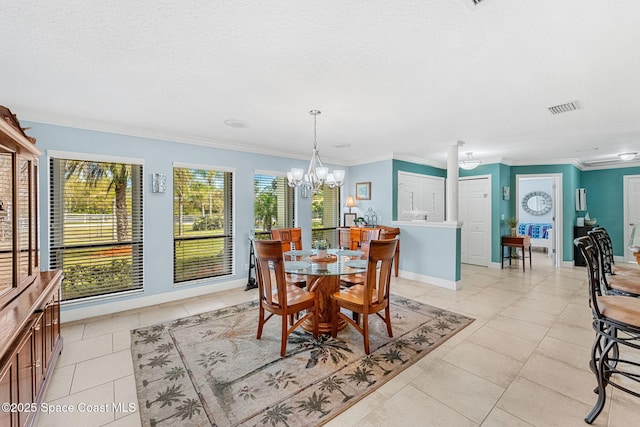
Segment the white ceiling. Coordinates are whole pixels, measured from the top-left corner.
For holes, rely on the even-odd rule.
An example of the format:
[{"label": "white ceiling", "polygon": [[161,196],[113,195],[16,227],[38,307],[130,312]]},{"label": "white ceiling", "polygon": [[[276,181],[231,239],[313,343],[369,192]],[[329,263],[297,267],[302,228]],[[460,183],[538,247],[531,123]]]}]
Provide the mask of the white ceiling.
[{"label": "white ceiling", "polygon": [[[517,164],[534,164],[607,159],[622,151],[640,151],[640,0],[484,0],[480,6],[471,6],[472,0],[273,0],[262,2],[251,0],[115,0],[17,1],[2,0],[0,103],[10,108],[22,120],[36,121],[309,158],[313,140],[313,119],[307,111],[318,108],[318,147],[324,160],[348,165],[390,157],[413,159],[435,164],[445,164],[447,147],[459,140],[466,142],[460,153],[471,151],[479,159]],[[581,109],[553,116],[546,108],[576,100]],[[244,120],[251,125],[246,130],[224,126],[227,119]],[[349,148],[335,148],[334,144],[350,144]]]}]

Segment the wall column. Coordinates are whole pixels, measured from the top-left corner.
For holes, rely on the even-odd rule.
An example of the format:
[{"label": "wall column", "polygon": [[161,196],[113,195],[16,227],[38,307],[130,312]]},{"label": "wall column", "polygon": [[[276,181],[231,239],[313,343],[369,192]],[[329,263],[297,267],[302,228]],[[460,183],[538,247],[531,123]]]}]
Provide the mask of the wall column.
[{"label": "wall column", "polygon": [[458,208],[459,201],[458,194],[459,163],[458,155],[458,151],[461,141],[458,141],[454,144],[450,145],[447,149],[447,177],[446,182],[447,186],[446,193],[446,216],[445,221],[451,223],[456,223],[459,221]]}]

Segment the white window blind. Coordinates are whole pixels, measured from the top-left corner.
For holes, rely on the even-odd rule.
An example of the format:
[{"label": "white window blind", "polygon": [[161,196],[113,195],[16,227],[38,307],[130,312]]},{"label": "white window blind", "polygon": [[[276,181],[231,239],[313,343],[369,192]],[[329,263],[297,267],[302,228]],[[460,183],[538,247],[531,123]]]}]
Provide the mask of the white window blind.
[{"label": "white window blind", "polygon": [[143,208],[142,185],[143,165],[51,158],[50,163],[50,254],[51,269],[63,269],[62,300],[66,301],[143,289]]},{"label": "white window blind", "polygon": [[337,228],[339,225],[339,209],[340,187],[331,188],[325,186],[312,195],[312,240],[326,240],[330,243],[330,247],[335,248],[339,247],[337,232]]},{"label": "white window blind", "polygon": [[229,275],[233,274],[233,228],[232,195],[233,172],[210,169],[196,169],[174,166],[174,283],[179,283],[199,279]]},{"label": "white window blind", "polygon": [[289,228],[294,227],[294,221],[295,213],[294,209],[295,201],[295,189],[288,186],[287,180],[286,176],[278,176],[267,174],[256,173],[254,176],[254,232],[257,238],[270,238],[270,230],[273,228]]}]

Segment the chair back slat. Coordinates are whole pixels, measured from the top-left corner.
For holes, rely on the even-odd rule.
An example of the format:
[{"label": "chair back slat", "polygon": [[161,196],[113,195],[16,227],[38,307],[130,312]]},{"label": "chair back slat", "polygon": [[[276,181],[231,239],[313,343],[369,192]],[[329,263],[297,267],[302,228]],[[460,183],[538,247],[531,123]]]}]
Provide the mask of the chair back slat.
[{"label": "chair back slat", "polygon": [[[282,307],[286,307],[287,303],[286,281],[285,276],[284,263],[281,242],[276,240],[257,240],[254,242],[256,255],[256,264],[258,275],[258,286],[261,299],[271,306],[277,305]],[[277,304],[273,298],[274,292],[277,293]]]},{"label": "chair back slat", "polygon": [[365,278],[365,305],[382,304],[389,296],[389,292],[392,266],[397,243],[395,238],[390,240],[371,240],[368,255],[367,271]]},{"label": "chair back slat", "polygon": [[371,241],[380,239],[380,234],[381,230],[376,228],[377,229],[365,229],[361,230],[360,245],[360,249],[365,253],[364,256],[366,259],[366,255],[369,251]]},{"label": "chair back slat", "polygon": [[[281,241],[281,248],[282,252],[286,252],[292,250],[299,250],[303,249],[302,242],[302,232],[301,228],[282,228],[278,229],[272,229],[271,232],[272,239]],[[285,256],[287,259],[291,257]]]}]

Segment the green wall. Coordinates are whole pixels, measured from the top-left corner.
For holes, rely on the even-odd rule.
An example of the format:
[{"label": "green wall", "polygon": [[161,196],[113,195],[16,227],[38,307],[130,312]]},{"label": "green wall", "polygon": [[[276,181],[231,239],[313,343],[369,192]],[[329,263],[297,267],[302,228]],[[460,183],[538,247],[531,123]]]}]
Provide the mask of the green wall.
[{"label": "green wall", "polygon": [[[575,189],[581,187],[581,171],[573,165],[535,165],[533,166],[519,166],[511,167],[511,188],[516,189],[516,175],[537,174],[562,174],[563,194],[563,248],[562,261],[573,261],[573,227],[576,222],[577,214],[575,210]],[[515,212],[517,200],[512,196],[512,206],[513,212]]]},{"label": "green wall", "polygon": [[[563,246],[562,261],[573,261],[573,228],[576,223],[576,218],[587,213],[575,211],[575,189],[580,188],[587,188],[587,206],[590,217],[597,218],[598,224],[606,228],[611,235],[615,256],[623,256],[625,248],[623,222],[623,176],[628,175],[640,175],[640,167],[598,170],[594,171],[583,171],[570,164],[556,165],[508,166],[500,163],[482,165],[471,171],[459,169],[460,177],[490,175],[492,186],[491,226],[493,231],[491,244],[492,248],[491,261],[495,263],[500,262],[500,238],[509,232],[502,218],[510,218],[516,216],[518,202],[515,197],[516,175],[562,174],[563,189],[563,234],[562,238]],[[397,220],[397,171],[404,171],[446,178],[446,170],[399,160],[393,160],[393,219]],[[502,188],[510,186],[510,200],[503,200]]]},{"label": "green wall", "polygon": [[494,163],[496,164],[483,164],[472,170],[459,169],[459,177],[467,177],[489,175],[491,176],[491,190],[492,194],[491,217],[492,236],[491,237],[491,262],[497,263],[501,262],[501,236],[509,232],[508,228],[505,223],[501,218],[509,218],[515,215],[512,202],[515,187],[511,186],[511,195],[510,200],[503,200],[502,193],[502,188],[510,185],[511,178],[510,171],[510,167],[503,164]]},{"label": "green wall", "polygon": [[623,192],[623,177],[626,175],[640,175],[640,167],[625,168],[587,171],[582,172],[581,181],[582,185],[587,191],[587,211],[591,218],[597,218],[597,224],[606,228],[611,237],[615,256],[624,256],[626,245],[624,241],[624,226],[623,221],[624,217],[623,206],[624,195]]}]

